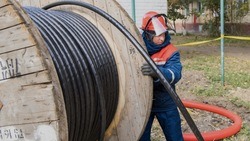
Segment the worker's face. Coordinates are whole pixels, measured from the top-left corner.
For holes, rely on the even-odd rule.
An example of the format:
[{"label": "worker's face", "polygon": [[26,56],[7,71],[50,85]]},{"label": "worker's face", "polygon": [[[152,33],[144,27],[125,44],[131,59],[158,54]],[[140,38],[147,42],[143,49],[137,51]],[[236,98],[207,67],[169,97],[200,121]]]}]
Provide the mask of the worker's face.
[{"label": "worker's face", "polygon": [[163,43],[165,39],[165,33],[163,33],[157,36],[154,36],[152,39],[153,43],[157,45],[159,45]]}]

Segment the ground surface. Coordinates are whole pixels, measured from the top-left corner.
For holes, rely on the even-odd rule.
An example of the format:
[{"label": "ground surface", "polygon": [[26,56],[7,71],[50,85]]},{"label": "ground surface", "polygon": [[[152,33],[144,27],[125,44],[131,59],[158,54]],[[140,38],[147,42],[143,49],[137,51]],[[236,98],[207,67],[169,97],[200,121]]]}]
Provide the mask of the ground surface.
[{"label": "ground surface", "polygon": [[[199,54],[220,56],[220,46],[211,46],[203,45],[205,46],[193,47],[179,47],[182,57],[182,61],[184,66],[183,71],[183,76],[181,80],[177,85],[177,92],[180,98],[183,99],[191,100],[217,106],[228,110],[238,115],[243,119],[243,123],[250,126],[250,109],[237,105],[233,104],[229,99],[238,97],[241,101],[250,102],[250,89],[244,89],[239,87],[229,91],[227,96],[218,96],[204,97],[193,94],[192,89],[201,85],[209,85],[208,81],[206,77],[202,72],[193,70],[185,70],[185,61],[190,55]],[[203,111],[188,109],[190,114],[201,132],[211,131],[215,130],[219,130],[228,127],[233,123],[228,119],[218,115]],[[227,46],[224,48],[225,56],[231,56],[239,59],[240,60],[250,60],[250,46],[246,45],[247,46],[241,47],[231,47]],[[165,140],[161,130],[157,121],[155,121],[153,127],[152,136],[152,140],[157,141],[163,141]],[[226,140],[239,141],[249,141],[250,139],[249,133],[246,134],[246,135],[238,137],[236,136]],[[186,122],[183,118],[182,124],[183,132],[188,133],[192,132]]]}]

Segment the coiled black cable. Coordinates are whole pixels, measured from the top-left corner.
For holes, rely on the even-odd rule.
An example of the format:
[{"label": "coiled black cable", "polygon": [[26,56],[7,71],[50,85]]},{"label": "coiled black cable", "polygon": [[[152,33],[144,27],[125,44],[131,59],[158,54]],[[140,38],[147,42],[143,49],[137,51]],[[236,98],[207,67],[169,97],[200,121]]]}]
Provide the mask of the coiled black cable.
[{"label": "coiled black cable", "polygon": [[106,19],[125,35],[129,41],[130,40],[131,42],[136,48],[139,52],[153,69],[156,73],[161,82],[169,93],[172,98],[178,107],[196,137],[198,141],[204,141],[204,139],[201,134],[199,130],[191,117],[188,112],[181,100],[174,90],[171,87],[171,86],[164,76],[157,67],[155,63],[151,59],[143,48],[138,42],[130,33],[124,26],[111,16],[107,13],[101,9],[85,2],[76,1],[64,0],[66,1],[61,1],[52,3],[43,7],[43,9],[47,10],[54,7],[64,5],[74,5],[83,7],[95,12],[96,13],[100,15]]},{"label": "coiled black cable", "polygon": [[105,39],[95,26],[86,19],[72,12],[60,11],[46,11],[38,8],[30,7],[26,7],[24,8],[36,25],[44,39],[55,65],[63,92],[67,116],[69,136],[69,141],[78,141],[89,140],[87,141],[103,140],[105,130],[111,122],[114,116],[118,102],[119,88],[117,67],[112,53]]}]

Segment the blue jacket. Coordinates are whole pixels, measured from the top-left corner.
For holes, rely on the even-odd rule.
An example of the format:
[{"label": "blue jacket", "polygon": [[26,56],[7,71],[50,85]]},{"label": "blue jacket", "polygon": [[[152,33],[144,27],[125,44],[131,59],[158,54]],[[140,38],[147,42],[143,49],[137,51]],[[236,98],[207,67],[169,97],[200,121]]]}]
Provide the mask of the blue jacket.
[{"label": "blue jacket", "polygon": [[[163,44],[159,46],[155,45],[151,42],[150,42],[146,39],[144,34],[142,35],[148,51],[151,57],[155,62],[159,69],[163,74],[174,90],[175,90],[175,84],[180,80],[182,76],[181,71],[182,73],[182,65],[180,61],[180,54],[178,50],[170,43],[170,37],[168,33],[166,31],[166,38]],[[152,111],[154,112],[167,111],[173,109],[177,107],[175,103],[165,88],[157,78],[154,82],[153,91],[154,89]]]},{"label": "blue jacket", "polygon": [[[154,89],[153,102],[152,111],[157,111],[155,112],[162,111],[170,110],[177,107],[176,106],[176,105],[165,88],[158,79],[156,80],[154,80],[154,84],[153,89]],[[175,52],[164,65],[157,65],[160,70],[163,74],[174,90],[175,90],[175,85],[181,78],[181,74],[182,66],[180,62],[180,56],[179,52]]]}]

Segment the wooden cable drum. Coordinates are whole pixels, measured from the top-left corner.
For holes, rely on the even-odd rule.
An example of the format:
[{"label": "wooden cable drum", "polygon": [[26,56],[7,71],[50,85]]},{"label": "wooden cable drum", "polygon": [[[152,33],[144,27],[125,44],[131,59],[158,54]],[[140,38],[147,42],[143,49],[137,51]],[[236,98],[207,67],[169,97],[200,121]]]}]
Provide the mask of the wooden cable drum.
[{"label": "wooden cable drum", "polygon": [[[150,111],[152,99],[152,82],[150,78],[142,75],[140,68],[144,62],[143,58],[130,41],[113,25],[107,20],[94,12],[83,7],[72,5],[62,6],[47,10],[43,10],[42,7],[51,3],[56,2],[56,0],[20,0],[16,1],[12,0],[0,0],[0,7],[0,105],[0,140],[20,140],[29,141],[33,140],[50,141],[58,140],[69,141],[89,140],[134,141],[140,137],[146,124]],[[88,0],[81,1],[88,3],[101,9],[113,17],[127,28],[134,37],[142,44],[139,32],[134,23],[122,7],[115,0],[104,0],[100,1]]]}]

